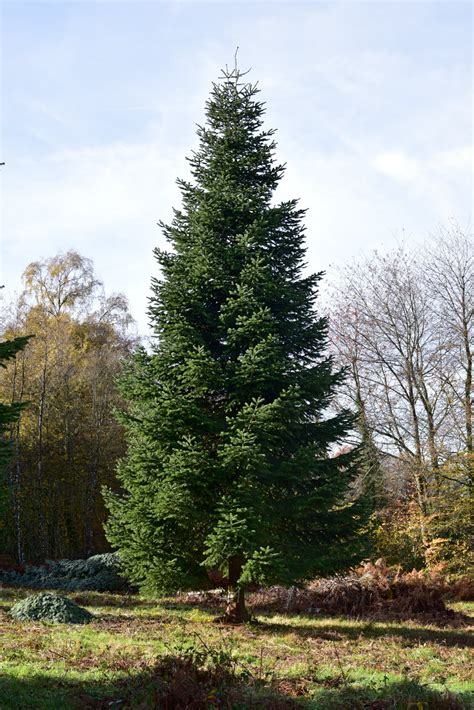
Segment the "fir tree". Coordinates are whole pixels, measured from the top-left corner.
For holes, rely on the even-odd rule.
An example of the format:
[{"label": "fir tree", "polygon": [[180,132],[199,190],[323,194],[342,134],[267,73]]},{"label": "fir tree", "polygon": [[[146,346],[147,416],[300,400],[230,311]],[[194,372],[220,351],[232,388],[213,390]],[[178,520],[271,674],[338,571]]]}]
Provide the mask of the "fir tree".
[{"label": "fir tree", "polygon": [[106,492],[110,516],[107,528],[108,539],[119,551],[126,573],[145,591],[166,592],[206,585],[208,570],[219,569],[227,578],[232,595],[227,614],[240,621],[246,617],[244,589],[251,582],[298,583],[320,573],[332,572],[356,559],[361,512],[348,495],[356,473],[354,453],[330,457],[335,445],[343,439],[353,420],[347,411],[324,416],[342,377],[326,354],[327,322],[314,311],[320,274],[305,276],[304,212],[294,199],[276,204],[271,200],[285,168],[275,162],[274,131],[263,129],[264,104],[257,100],[258,88],[244,81],[237,67],[214,84],[206,108],[207,124],[198,127],[199,147],[190,160],[193,182],[178,180],[183,200],[170,225],[160,224],[173,250],[155,252],[162,276],[154,281],[149,315],[156,339],[152,354],[139,350],[122,381],[122,391],[130,406],[122,418],[128,435],[128,452],[117,471],[124,491],[119,495]]},{"label": "fir tree", "polygon": [[[11,442],[8,437],[11,426],[18,418],[25,403],[14,402],[12,403],[4,403],[0,402],[0,470],[2,470],[11,458]],[[7,362],[15,358],[16,354],[24,349],[31,336],[22,336],[0,342],[0,367],[5,368]]]},{"label": "fir tree", "polygon": [[[0,402],[0,519],[4,526],[4,521],[11,502],[8,487],[8,483],[7,470],[12,458],[13,453],[13,449],[11,436],[13,424],[17,421],[25,404],[24,402],[12,402],[8,403]],[[22,336],[0,342],[0,368],[5,369],[8,362],[14,359],[18,353],[26,347],[27,343],[31,336]]]}]

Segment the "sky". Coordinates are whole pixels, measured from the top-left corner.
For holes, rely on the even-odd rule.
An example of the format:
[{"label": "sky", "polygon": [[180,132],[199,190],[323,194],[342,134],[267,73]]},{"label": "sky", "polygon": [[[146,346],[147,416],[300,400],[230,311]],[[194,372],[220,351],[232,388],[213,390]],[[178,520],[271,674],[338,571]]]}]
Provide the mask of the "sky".
[{"label": "sky", "polygon": [[0,0],[1,66],[0,70],[1,168],[0,280],[7,296],[21,289],[21,274],[29,262],[74,249],[91,259],[108,292],[125,292],[140,333],[147,333],[147,301],[151,276],[159,274],[151,250],[166,245],[156,222],[169,219],[181,200],[174,180],[190,176],[186,158],[197,145],[196,124],[204,121],[204,105],[211,86],[225,64],[232,64],[236,46],[241,69],[251,68],[249,79],[258,83],[267,106],[266,126],[277,128],[278,160],[288,165],[275,199],[298,198],[307,211],[308,269],[333,273],[338,266],[374,249],[387,249],[401,241],[419,241],[452,219],[468,230],[472,223],[472,129],[473,3],[446,1],[297,2],[243,1],[75,1],[28,2]]}]

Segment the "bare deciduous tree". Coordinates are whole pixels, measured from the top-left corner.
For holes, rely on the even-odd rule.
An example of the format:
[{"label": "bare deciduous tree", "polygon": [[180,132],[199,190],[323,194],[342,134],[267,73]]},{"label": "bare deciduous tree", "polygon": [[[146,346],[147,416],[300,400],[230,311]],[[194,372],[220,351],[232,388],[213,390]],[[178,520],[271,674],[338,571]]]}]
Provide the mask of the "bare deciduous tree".
[{"label": "bare deciduous tree", "polygon": [[450,425],[452,426],[454,451],[459,447],[459,441],[463,442],[462,446],[469,454],[473,454],[473,365],[474,321],[474,244],[472,235],[464,232],[456,224],[449,229],[440,229],[438,233],[427,246],[427,258],[424,264],[424,274],[427,281],[432,300],[432,306],[437,327],[444,345],[444,357],[441,378],[450,406]]},{"label": "bare deciduous tree", "polygon": [[474,287],[472,238],[456,228],[442,231],[421,250],[401,247],[387,254],[374,254],[359,264],[347,266],[341,273],[331,303],[331,339],[338,362],[348,368],[349,376],[345,392],[359,416],[359,436],[375,443],[377,450],[397,459],[411,473],[422,518],[429,512],[430,491],[445,474],[442,463],[461,451],[472,453],[472,356]]}]

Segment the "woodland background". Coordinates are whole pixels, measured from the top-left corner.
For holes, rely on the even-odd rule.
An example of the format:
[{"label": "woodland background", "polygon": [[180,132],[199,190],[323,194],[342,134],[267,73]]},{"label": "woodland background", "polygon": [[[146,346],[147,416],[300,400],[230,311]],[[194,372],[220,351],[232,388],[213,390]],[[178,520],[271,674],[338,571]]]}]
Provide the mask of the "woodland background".
[{"label": "woodland background", "polygon": [[[472,565],[469,517],[474,472],[472,417],[474,262],[472,234],[451,223],[420,245],[406,243],[392,251],[372,253],[323,282],[323,301],[330,318],[330,347],[337,366],[346,368],[346,382],[339,392],[337,406],[349,405],[358,417],[347,448],[363,442],[363,464],[354,494],[362,488],[371,502],[372,516],[366,534],[370,540],[372,558],[380,557],[405,569],[433,567],[456,573],[467,572]],[[4,564],[41,563],[48,559],[81,558],[109,550],[102,528],[106,514],[101,493],[102,486],[116,488],[115,467],[125,450],[123,433],[114,413],[122,405],[116,382],[129,356],[140,342],[124,294],[108,294],[94,272],[92,261],[72,250],[26,266],[20,296],[2,305],[1,338],[33,335],[26,347],[0,374],[0,400],[26,403],[20,418],[9,430],[15,453],[4,473],[1,492],[0,551]]]}]

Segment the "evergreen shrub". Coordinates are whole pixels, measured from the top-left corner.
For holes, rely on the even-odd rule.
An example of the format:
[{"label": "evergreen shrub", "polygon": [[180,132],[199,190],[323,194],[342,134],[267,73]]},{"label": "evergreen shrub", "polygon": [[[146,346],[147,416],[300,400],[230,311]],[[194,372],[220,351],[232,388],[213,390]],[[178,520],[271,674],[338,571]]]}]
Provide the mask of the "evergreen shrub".
[{"label": "evergreen shrub", "polygon": [[48,561],[44,566],[26,566],[24,572],[12,570],[0,570],[0,582],[10,586],[38,589],[58,589],[66,591],[92,591],[103,592],[125,591],[127,584],[119,573],[118,555],[114,553],[107,553],[80,560],[70,560]]},{"label": "evergreen shrub", "polygon": [[48,592],[42,592],[22,600],[13,606],[10,611],[10,615],[14,618],[21,621],[46,621],[56,623],[82,624],[89,623],[94,617],[86,610],[82,608],[72,601],[62,596]]}]

